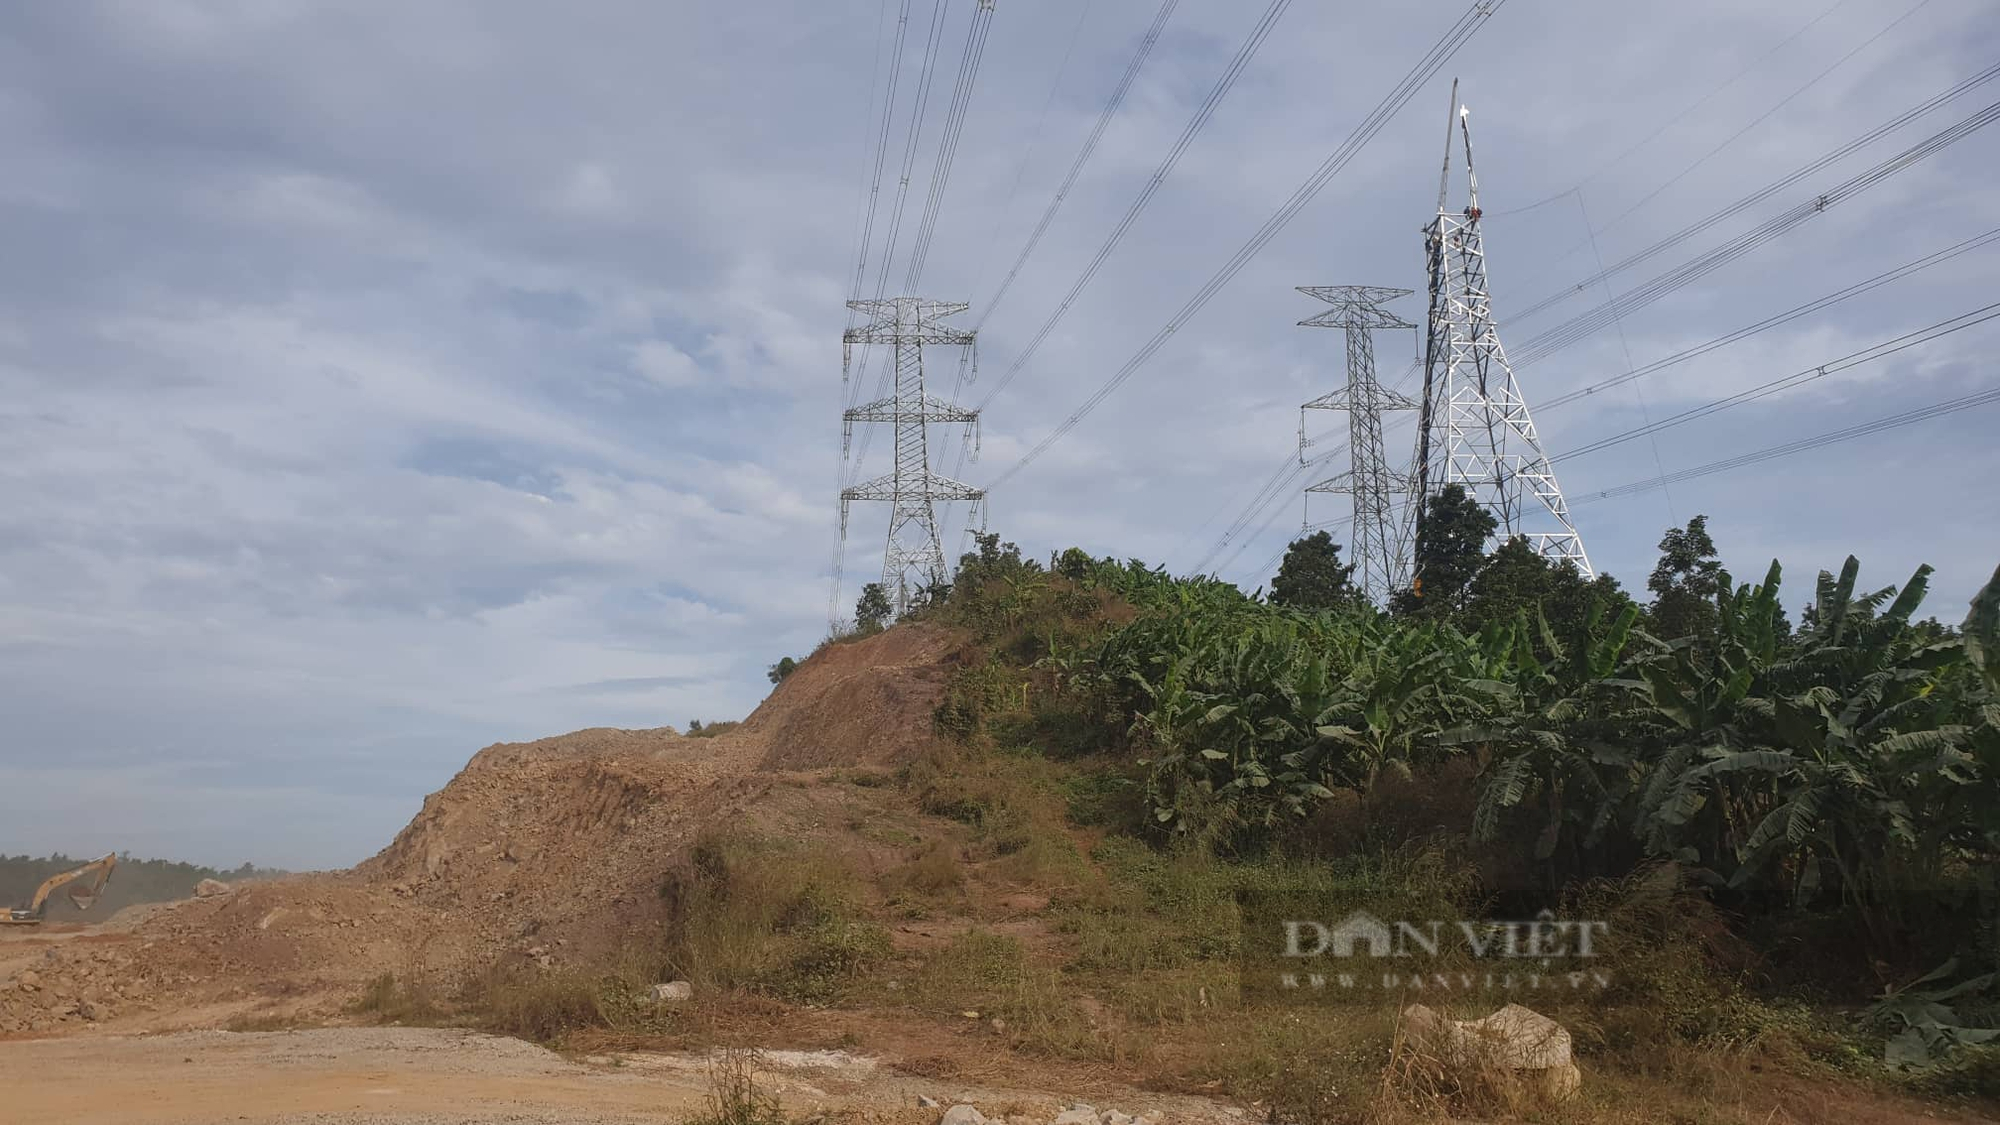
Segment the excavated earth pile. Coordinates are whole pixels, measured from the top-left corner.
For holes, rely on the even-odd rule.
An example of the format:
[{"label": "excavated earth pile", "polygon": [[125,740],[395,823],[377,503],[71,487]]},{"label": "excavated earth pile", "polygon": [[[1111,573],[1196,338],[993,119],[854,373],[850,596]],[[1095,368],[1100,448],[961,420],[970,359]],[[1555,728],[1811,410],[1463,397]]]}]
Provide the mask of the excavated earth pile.
[{"label": "excavated earth pile", "polygon": [[213,1026],[238,1014],[290,1005],[305,1014],[353,999],[362,983],[383,972],[453,978],[518,954],[551,963],[615,941],[620,932],[657,915],[661,877],[689,843],[708,829],[770,816],[756,807],[781,772],[858,764],[891,766],[917,753],[928,741],[932,714],[962,642],[947,630],[906,625],[861,641],[826,646],[797,668],[741,726],[714,737],[687,737],[668,727],[649,730],[590,729],[532,742],[497,744],[478,752],[383,851],[349,871],[240,885],[227,894],[124,912],[96,928],[68,926],[0,935],[0,1034],[36,1034],[93,1024],[157,1028]]}]

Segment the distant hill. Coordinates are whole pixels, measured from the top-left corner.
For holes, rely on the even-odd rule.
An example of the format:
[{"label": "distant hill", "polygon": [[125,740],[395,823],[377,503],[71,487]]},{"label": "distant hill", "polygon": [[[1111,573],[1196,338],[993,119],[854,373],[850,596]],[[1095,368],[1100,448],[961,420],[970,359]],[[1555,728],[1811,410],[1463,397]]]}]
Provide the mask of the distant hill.
[{"label": "distant hill", "polygon": [[[156,859],[139,859],[123,854],[101,898],[88,913],[78,912],[60,890],[51,896],[46,917],[53,921],[100,921],[128,905],[190,898],[197,883],[204,879],[227,881],[277,877],[288,872],[245,864],[230,871],[182,862]],[[58,853],[42,858],[0,855],[0,906],[22,906],[44,879],[85,863],[96,857],[71,857]]]}]

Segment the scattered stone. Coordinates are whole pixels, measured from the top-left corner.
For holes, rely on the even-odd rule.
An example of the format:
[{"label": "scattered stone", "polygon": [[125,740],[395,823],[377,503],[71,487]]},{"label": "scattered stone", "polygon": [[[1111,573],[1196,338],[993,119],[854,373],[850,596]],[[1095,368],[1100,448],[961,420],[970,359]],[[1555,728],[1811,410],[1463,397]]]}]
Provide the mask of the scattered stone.
[{"label": "scattered stone", "polygon": [[538,945],[530,948],[526,951],[528,956],[532,958],[540,958],[545,956],[548,952],[546,947]]},{"label": "scattered stone", "polygon": [[233,889],[230,885],[217,880],[205,878],[198,883],[194,889],[194,895],[198,898],[210,898],[229,894]]},{"label": "scattered stone", "polygon": [[939,1108],[941,1104],[939,1101],[926,1095],[918,1095],[916,1100],[919,1108]]},{"label": "scattered stone", "polygon": [[23,992],[34,992],[40,987],[40,976],[31,970],[24,970],[18,974],[16,981],[17,987]]},{"label": "scattered stone", "polygon": [[987,1125],[988,1119],[970,1104],[959,1103],[944,1112],[938,1125]]},{"label": "scattered stone", "polygon": [[1101,1116],[1102,1125],[1133,1125],[1134,1119],[1129,1115],[1115,1109],[1104,1111]]},{"label": "scattered stone", "polygon": [[87,999],[79,1002],[77,1006],[77,1013],[87,1021],[97,1021],[100,1017],[100,1012],[96,1005]]},{"label": "scattered stone", "polygon": [[673,1002],[686,1001],[692,999],[692,984],[685,980],[654,984],[650,991],[650,999],[656,1002]]},{"label": "scattered stone", "polygon": [[1099,1125],[1098,1115],[1093,1107],[1080,1103],[1062,1111],[1052,1120],[1051,1125]]}]

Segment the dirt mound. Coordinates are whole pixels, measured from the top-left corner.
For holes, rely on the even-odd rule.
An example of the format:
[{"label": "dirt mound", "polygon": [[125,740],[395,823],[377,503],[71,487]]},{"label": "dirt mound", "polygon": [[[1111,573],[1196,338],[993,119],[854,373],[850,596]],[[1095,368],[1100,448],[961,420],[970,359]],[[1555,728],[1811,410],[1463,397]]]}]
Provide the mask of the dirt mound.
[{"label": "dirt mound", "polygon": [[964,640],[948,630],[904,626],[855,642],[825,646],[789,676],[780,687],[746,722],[744,728],[764,738],[765,752],[759,764],[763,769],[808,769],[857,764],[892,765],[912,758],[931,738],[932,716]]},{"label": "dirt mound", "polygon": [[663,910],[657,890],[678,854],[711,827],[824,815],[808,801],[772,801],[773,771],[903,760],[923,745],[959,639],[943,629],[900,627],[859,642],[826,646],[798,668],[741,726],[715,737],[686,737],[667,727],[648,730],[589,729],[532,742],[496,744],[478,752],[381,852],[348,872],[273,880],[158,908],[119,932],[26,934],[0,944],[0,1034],[105,1021],[160,1007],[215,1014],[288,997],[351,1000],[362,981],[382,972],[424,975],[444,983],[513,955],[553,965],[607,947]]}]

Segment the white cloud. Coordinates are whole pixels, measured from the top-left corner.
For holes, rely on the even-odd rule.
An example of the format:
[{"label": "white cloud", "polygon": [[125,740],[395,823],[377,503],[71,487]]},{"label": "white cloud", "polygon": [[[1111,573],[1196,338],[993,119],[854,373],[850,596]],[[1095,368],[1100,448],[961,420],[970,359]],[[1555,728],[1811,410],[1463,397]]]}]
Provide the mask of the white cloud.
[{"label": "white cloud", "polygon": [[[764,666],[808,649],[824,628],[843,387],[837,372],[875,123],[866,110],[877,13],[821,3],[762,8],[614,3],[597,19],[505,0],[485,5],[69,4],[21,12],[0,78],[0,141],[15,158],[0,205],[0,704],[15,740],[0,750],[0,851],[118,846],[226,862],[344,863],[371,851],[480,743],[595,724],[644,726],[742,715],[765,691]],[[1637,7],[1564,2],[1505,8],[1452,65],[1473,105],[1497,303],[1510,347],[1600,298],[1517,323],[1508,313],[1589,272],[1574,202],[1502,214],[1590,178],[1584,193],[1611,262],[1726,204],[1985,64],[2000,42],[1980,0],[1937,0],[1645,206],[1609,222],[1906,10],[1902,0],[1855,0],[1628,155],[1620,155],[1826,8],[1823,0]],[[1420,226],[1434,193],[1443,83],[1425,91],[1314,204],[1081,426],[993,496],[994,527],[1037,555],[1070,544],[1191,566],[1295,445],[1298,404],[1344,379],[1340,335],[1293,325],[1316,308],[1292,286],[1367,282],[1412,287],[1402,315],[1422,317]],[[1036,356],[990,404],[975,484],[1005,470],[1097,389],[1275,209],[1437,34],[1435,20],[1295,5],[1145,214]],[[1706,510],[1737,569],[1798,553],[1797,577],[1851,549],[1895,581],[1920,554],[1939,565],[1937,611],[1951,617],[2000,553],[1973,482],[2000,470],[1972,415],[1580,513],[1593,556],[1638,586],[1662,525]],[[984,302],[1010,266],[1152,14],[1144,1],[1096,6],[1051,104],[1065,4],[1029,0],[1000,8],[921,287],[936,297]],[[1868,276],[1994,223],[1990,145],[1982,134],[1625,322],[1639,364]],[[980,308],[984,373],[960,398],[982,401],[1076,277],[1250,28],[1242,6],[1184,4],[1091,168],[998,309]],[[1956,393],[1984,337],[1977,330],[1666,435],[1563,467],[1581,493]],[[1657,415],[1972,308],[1991,262],[1971,257],[1643,383]],[[929,115],[900,225],[893,214],[906,116],[894,128],[875,239],[897,227],[896,288],[925,203],[942,102]],[[1523,372],[1538,399],[1623,369],[1624,352],[1608,330]],[[1537,418],[1555,448],[1631,424],[1637,401],[1624,390]],[[1296,526],[1297,497],[1255,521],[1232,576],[1243,577]],[[879,565],[881,506],[854,506],[849,579]],[[1829,172],[1830,183],[1972,110],[1968,99]],[[1385,379],[1404,372],[1408,334],[1376,339]],[[1712,234],[1717,241],[1797,201],[1788,195]],[[933,391],[946,393],[957,356],[932,352]],[[881,472],[893,443],[880,427],[861,473]],[[1613,282],[1622,289],[1682,260],[1670,255]],[[257,815],[214,816],[240,797]]]}]

